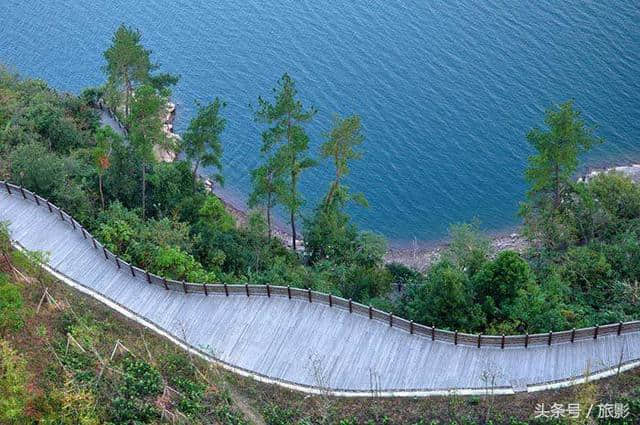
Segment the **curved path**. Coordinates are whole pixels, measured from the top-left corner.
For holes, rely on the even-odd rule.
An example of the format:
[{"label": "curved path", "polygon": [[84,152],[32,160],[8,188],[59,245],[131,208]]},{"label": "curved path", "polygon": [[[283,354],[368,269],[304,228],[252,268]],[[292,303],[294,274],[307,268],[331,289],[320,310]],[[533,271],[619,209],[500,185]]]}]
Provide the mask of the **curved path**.
[{"label": "curved path", "polygon": [[587,369],[596,378],[636,366],[640,357],[640,332],[634,330],[571,342],[513,347],[457,345],[410,333],[395,326],[319,302],[310,302],[285,296],[257,296],[191,293],[167,290],[158,285],[149,285],[142,274],[132,277],[127,268],[118,269],[114,261],[107,261],[99,250],[66,220],[30,199],[25,199],[14,188],[12,196],[0,185],[0,221],[8,221],[12,239],[22,248],[49,252],[48,269],[68,283],[78,287],[116,309],[199,354],[239,373],[307,392],[326,392],[346,396],[380,395],[385,396],[420,396],[445,394],[452,390],[460,394],[484,393],[488,384],[499,394],[537,390],[579,382]]}]

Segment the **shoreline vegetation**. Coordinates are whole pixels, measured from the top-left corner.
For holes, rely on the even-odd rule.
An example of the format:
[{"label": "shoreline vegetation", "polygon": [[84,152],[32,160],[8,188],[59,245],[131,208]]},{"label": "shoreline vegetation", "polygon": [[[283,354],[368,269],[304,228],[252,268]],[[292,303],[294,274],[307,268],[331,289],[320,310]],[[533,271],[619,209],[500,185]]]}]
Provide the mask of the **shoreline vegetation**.
[{"label": "shoreline vegetation", "polygon": [[[447,239],[438,241],[417,241],[396,247],[389,247],[384,257],[386,264],[398,263],[420,272],[425,272],[434,263],[441,259],[443,253],[450,246]],[[509,232],[504,232],[485,233],[490,240],[491,250],[493,256],[503,251],[509,250],[524,254],[529,246],[526,238],[516,229]],[[207,190],[219,198],[239,226],[246,226],[249,218],[249,207],[225,193],[208,178],[200,176]],[[640,183],[640,163],[628,163],[624,165],[613,165],[606,167],[590,167],[577,178],[577,182],[586,182],[600,174],[614,172],[628,176],[636,183]],[[181,136],[173,131],[173,125],[178,105],[168,100],[166,109],[167,113],[163,121],[165,135],[177,141],[181,141]],[[155,149],[157,160],[165,162],[173,162],[178,158],[178,152],[156,145]],[[279,223],[274,224],[273,235],[286,246],[291,248],[291,234]],[[304,240],[298,239],[298,245],[304,249]]]}]

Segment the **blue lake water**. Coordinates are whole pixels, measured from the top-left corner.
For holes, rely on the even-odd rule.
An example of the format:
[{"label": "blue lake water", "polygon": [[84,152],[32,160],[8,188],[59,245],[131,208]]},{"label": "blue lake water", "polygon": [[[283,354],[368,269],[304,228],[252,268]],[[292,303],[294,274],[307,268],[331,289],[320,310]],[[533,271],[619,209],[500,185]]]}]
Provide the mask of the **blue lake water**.
[{"label": "blue lake water", "polygon": [[[488,230],[501,231],[517,224],[516,208],[526,188],[522,175],[530,151],[524,137],[528,129],[542,122],[545,107],[572,97],[587,119],[596,123],[607,142],[585,159],[589,166],[637,160],[640,156],[640,8],[636,1],[583,2],[579,1],[415,1],[393,2],[352,0],[314,1],[208,1],[168,2],[156,0],[124,1],[59,0],[54,2],[1,0],[0,60],[27,76],[43,78],[59,89],[75,92],[104,82],[102,53],[110,43],[111,34],[121,22],[140,28],[146,44],[165,70],[183,75],[173,94],[179,109],[175,130],[183,131],[192,115],[194,100],[207,101],[218,95],[227,101],[228,128],[224,136],[227,189],[241,199],[249,189],[248,171],[259,162],[260,127],[252,121],[252,107],[259,95],[267,96],[285,70],[296,79],[302,100],[320,110],[310,130],[315,152],[334,114],[361,114],[366,132],[365,159],[354,165],[348,183],[354,191],[363,191],[371,203],[370,209],[354,208],[352,212],[361,227],[381,232],[397,243],[436,240],[445,236],[449,223],[478,218]],[[332,172],[328,164],[303,177],[302,188],[311,205],[326,189]]]}]

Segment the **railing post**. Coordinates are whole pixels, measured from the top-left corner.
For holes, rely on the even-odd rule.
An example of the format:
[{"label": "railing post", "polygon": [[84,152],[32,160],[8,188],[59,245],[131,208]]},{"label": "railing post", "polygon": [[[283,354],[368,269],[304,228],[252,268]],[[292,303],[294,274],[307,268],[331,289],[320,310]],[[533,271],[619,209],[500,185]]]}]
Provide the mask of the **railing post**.
[{"label": "railing post", "polygon": [[94,249],[97,249],[97,246],[96,241],[94,237],[92,237],[92,241]]},{"label": "railing post", "polygon": [[84,239],[86,239],[87,238],[85,229],[82,226],[81,228],[81,232]]},{"label": "railing post", "polygon": [[332,298],[332,294],[329,294],[328,299],[329,297],[329,305],[331,308],[333,303]]},{"label": "railing post", "polygon": [[433,342],[435,339],[435,326],[436,325],[432,324],[431,331],[431,338]]},{"label": "railing post", "polygon": [[70,217],[71,223],[74,231],[76,230],[75,219],[74,221],[73,217]]},{"label": "railing post", "polygon": [[228,297],[229,295],[228,291],[228,287],[226,283],[223,284],[224,286],[225,295]]},{"label": "railing post", "polygon": [[39,196],[36,194],[34,194],[34,198],[36,202],[37,205],[40,206]]},{"label": "railing post", "polygon": [[268,297],[271,297],[270,285],[268,284],[266,284],[266,288]]},{"label": "railing post", "polygon": [[116,264],[118,269],[120,269],[121,268],[118,256],[116,256],[115,259]]},{"label": "railing post", "polygon": [[352,301],[351,297],[348,301],[349,311],[349,313],[352,313]]},{"label": "railing post", "polygon": [[390,327],[393,327],[393,312],[390,312],[389,315],[389,323]]},{"label": "railing post", "polygon": [[577,329],[573,328],[571,334],[571,343],[574,343],[575,339],[575,336],[576,330]]},{"label": "railing post", "polygon": [[594,331],[594,337],[592,338],[597,339],[599,330],[599,325],[596,325]]},{"label": "railing post", "polygon": [[528,331],[525,335],[525,347],[526,349],[528,347],[529,337]]},{"label": "railing post", "polygon": [[250,295],[249,291],[249,287],[248,284],[245,284],[245,289],[247,297],[251,296]]},{"label": "railing post", "polygon": [[162,279],[164,288],[166,289],[164,290],[169,290],[167,283],[167,282],[166,278],[163,277]]},{"label": "railing post", "polygon": [[502,334],[501,339],[501,349],[504,349],[505,343],[505,334]]},{"label": "railing post", "polygon": [[311,290],[312,289],[308,288],[308,299],[311,304],[312,302],[312,295]]},{"label": "railing post", "polygon": [[410,332],[410,334],[413,334],[414,332],[414,322],[412,319],[409,324]]},{"label": "railing post", "polygon": [[292,298],[291,295],[291,290],[289,284],[287,287],[288,298],[290,299]]},{"label": "railing post", "polygon": [[623,327],[623,322],[621,321],[618,326],[617,330],[617,334],[618,336],[621,335],[622,325]]},{"label": "railing post", "polygon": [[206,297],[207,295],[208,297],[208,292],[206,283],[204,283],[203,286],[204,292]]},{"label": "railing post", "polygon": [[551,345],[553,332],[551,331],[549,331],[548,342],[549,347]]},{"label": "railing post", "polygon": [[372,319],[372,307],[370,304],[368,310],[369,315],[369,319]]},{"label": "railing post", "polygon": [[481,347],[481,340],[482,334],[478,334],[477,345],[478,349],[479,348]]},{"label": "railing post", "polygon": [[187,287],[185,280],[182,280],[182,284],[185,295],[187,292],[188,294]]},{"label": "railing post", "polygon": [[130,265],[130,271],[132,275],[132,277],[135,277],[134,269],[132,264],[128,264]]},{"label": "railing post", "polygon": [[63,222],[64,220],[64,218],[62,208],[58,208],[60,217]]},{"label": "railing post", "polygon": [[458,332],[456,329],[454,332],[454,345],[457,345],[458,339]]},{"label": "railing post", "polygon": [[25,200],[26,198],[26,196],[24,190],[22,186],[20,186],[20,190],[22,195]]},{"label": "railing post", "polygon": [[108,260],[108,255],[106,249],[105,245],[104,247],[103,245],[103,253],[105,257],[106,260]]},{"label": "railing post", "polygon": [[4,182],[5,184],[6,189],[10,196],[12,193],[10,187],[7,181]]},{"label": "railing post", "polygon": [[50,202],[47,199],[46,202],[49,212],[51,213],[53,212],[52,209]]},{"label": "railing post", "polygon": [[150,275],[148,271],[149,270],[145,270],[145,272],[146,278],[148,283],[151,284],[151,280]]}]

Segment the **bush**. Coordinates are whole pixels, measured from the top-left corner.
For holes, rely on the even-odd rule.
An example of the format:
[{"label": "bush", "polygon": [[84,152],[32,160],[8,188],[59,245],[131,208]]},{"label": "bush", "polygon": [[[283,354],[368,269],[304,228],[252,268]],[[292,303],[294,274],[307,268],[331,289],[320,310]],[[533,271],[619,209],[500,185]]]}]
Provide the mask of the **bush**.
[{"label": "bush", "polygon": [[150,365],[142,360],[133,359],[132,357],[126,357],[123,361],[123,373],[122,382],[119,388],[119,396],[113,399],[111,410],[112,420],[117,423],[131,423],[148,422],[159,417],[158,409],[153,404],[155,397],[161,393],[163,387],[162,378],[159,372]]},{"label": "bush", "polygon": [[24,359],[10,346],[8,341],[0,340],[0,422],[7,424],[18,424],[23,423],[25,410],[28,398],[26,363]]},{"label": "bush", "polygon": [[8,281],[8,276],[0,272],[0,334],[9,331],[17,331],[21,329],[24,324],[22,308],[23,306],[23,301],[21,293],[18,287]]},{"label": "bush", "polygon": [[485,322],[481,309],[473,300],[473,291],[468,276],[464,272],[447,260],[443,260],[432,266],[427,275],[425,284],[411,289],[411,299],[407,308],[409,318],[424,324],[433,324],[454,330],[467,331],[474,331],[482,327]]},{"label": "bush", "polygon": [[518,253],[511,251],[502,251],[495,260],[485,263],[473,277],[473,283],[478,303],[482,305],[486,317],[489,322],[504,320],[508,318],[507,310],[521,291],[526,289],[534,284],[534,276],[528,264]]}]

